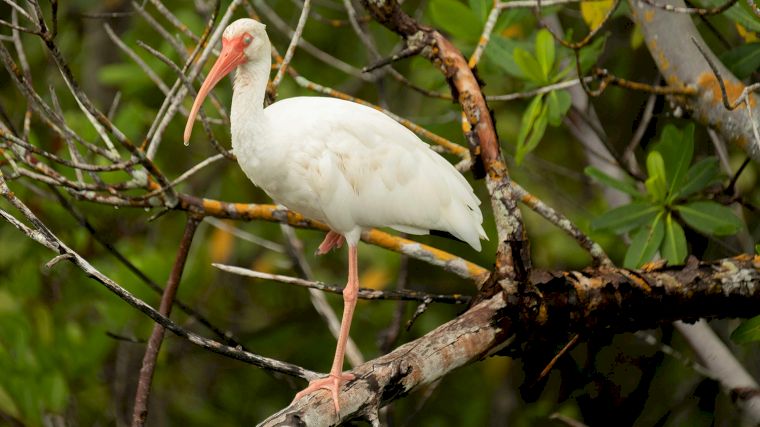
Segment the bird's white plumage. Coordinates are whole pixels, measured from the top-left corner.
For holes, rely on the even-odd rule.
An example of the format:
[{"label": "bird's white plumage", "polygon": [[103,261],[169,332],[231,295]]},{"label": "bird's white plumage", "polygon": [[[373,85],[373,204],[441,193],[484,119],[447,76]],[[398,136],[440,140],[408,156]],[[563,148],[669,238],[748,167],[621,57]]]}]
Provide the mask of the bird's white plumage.
[{"label": "bird's white plumage", "polygon": [[478,200],[468,183],[455,168],[421,141],[410,131],[377,110],[358,104],[331,98],[305,97],[286,99],[263,109],[263,100],[271,64],[271,48],[263,25],[251,19],[239,19],[224,30],[222,52],[201,86],[188,118],[183,137],[186,143],[190,139],[193,122],[205,97],[220,79],[237,68],[231,114],[231,125],[233,149],[243,171],[254,183],[262,188],[276,201],[311,218],[325,221],[332,230],[319,247],[320,254],[327,252],[344,237],[348,244],[348,280],[343,292],[344,310],[332,367],[327,377],[310,381],[309,386],[296,395],[296,400],[316,390],[328,389],[332,396],[336,414],[340,413],[339,390],[342,383],[354,379],[355,375],[342,373],[345,350],[359,288],[357,244],[363,229],[370,227],[390,227],[407,233],[422,234],[434,230],[447,231],[480,250],[480,238],[485,238]]},{"label": "bird's white plumage", "polygon": [[308,217],[326,222],[335,231],[345,236],[349,243],[356,243],[362,230],[371,227],[387,227],[413,234],[426,234],[431,230],[447,231],[480,251],[480,238],[487,238],[483,229],[479,201],[467,181],[453,166],[410,131],[380,111],[352,102],[327,97],[299,97],[282,100],[264,109],[262,103],[270,66],[269,43],[263,25],[228,27],[224,37],[234,37],[236,31],[247,31],[253,34],[254,42],[246,51],[249,61],[237,68],[231,115],[233,148],[241,167],[248,177],[277,202]]}]

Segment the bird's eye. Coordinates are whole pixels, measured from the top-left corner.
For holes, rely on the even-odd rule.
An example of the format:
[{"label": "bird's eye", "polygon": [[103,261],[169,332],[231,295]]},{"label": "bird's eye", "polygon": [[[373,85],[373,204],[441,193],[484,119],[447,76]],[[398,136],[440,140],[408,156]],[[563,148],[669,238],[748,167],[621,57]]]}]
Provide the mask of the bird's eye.
[{"label": "bird's eye", "polygon": [[249,45],[251,43],[252,39],[253,38],[249,35],[247,33],[243,38],[243,42],[245,45]]}]

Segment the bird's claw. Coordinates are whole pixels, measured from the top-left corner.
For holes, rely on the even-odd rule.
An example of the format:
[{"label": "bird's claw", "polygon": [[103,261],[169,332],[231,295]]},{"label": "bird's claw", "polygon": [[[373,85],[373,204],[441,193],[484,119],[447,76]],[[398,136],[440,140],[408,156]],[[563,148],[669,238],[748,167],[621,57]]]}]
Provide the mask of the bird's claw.
[{"label": "bird's claw", "polygon": [[337,375],[331,374],[326,377],[310,381],[309,385],[304,389],[296,394],[292,402],[294,402],[307,395],[313,392],[321,389],[325,389],[331,392],[332,397],[336,411],[336,415],[340,413],[339,394],[339,390],[342,383],[355,379],[355,375],[347,373],[341,373]]},{"label": "bird's claw", "polygon": [[316,252],[317,255],[323,255],[329,252],[334,248],[341,248],[345,241],[344,237],[340,234],[330,230],[326,235],[323,241],[319,246]]}]

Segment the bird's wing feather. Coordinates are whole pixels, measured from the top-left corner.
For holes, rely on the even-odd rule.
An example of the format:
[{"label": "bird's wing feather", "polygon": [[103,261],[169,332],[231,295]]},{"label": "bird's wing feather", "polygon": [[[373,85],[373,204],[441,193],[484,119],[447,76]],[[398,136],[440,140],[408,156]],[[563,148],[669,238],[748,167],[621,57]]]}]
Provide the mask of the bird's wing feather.
[{"label": "bird's wing feather", "polygon": [[453,166],[410,131],[383,113],[358,104],[330,98],[304,97],[289,99],[273,104],[268,110],[280,104],[293,117],[301,112],[299,128],[308,130],[297,144],[310,153],[310,157],[302,160],[311,164],[308,168],[312,170],[307,179],[328,224],[339,232],[346,232],[355,227],[388,227],[415,234],[425,234],[432,229],[447,231],[480,250],[479,238],[486,237],[481,225],[482,215],[478,206],[480,202],[465,179]]}]

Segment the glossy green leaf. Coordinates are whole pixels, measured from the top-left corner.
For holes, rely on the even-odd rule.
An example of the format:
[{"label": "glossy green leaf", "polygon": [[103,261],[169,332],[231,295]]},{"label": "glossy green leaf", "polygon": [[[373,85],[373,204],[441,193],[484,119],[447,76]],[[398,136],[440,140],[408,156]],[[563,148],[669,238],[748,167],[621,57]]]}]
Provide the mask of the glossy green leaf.
[{"label": "glossy green leaf", "polygon": [[553,37],[549,31],[545,29],[541,29],[537,34],[535,41],[535,51],[536,57],[541,69],[543,80],[548,81],[552,69],[554,65],[555,57],[555,46]]},{"label": "glossy green leaf", "polygon": [[516,47],[513,52],[513,59],[520,69],[523,77],[535,83],[539,83],[540,84],[545,82],[542,69],[536,58],[529,52],[519,47]]},{"label": "glossy green leaf", "polygon": [[548,120],[548,109],[543,101],[543,96],[538,94],[531,102],[523,114],[520,131],[518,135],[515,159],[518,165],[522,162],[525,156],[537,146],[545,131]]},{"label": "glossy green leaf", "polygon": [[522,42],[496,35],[495,35],[487,45],[484,53],[485,57],[492,61],[503,70],[514,77],[521,78],[525,78],[521,69],[515,61],[513,53],[518,46],[524,48],[528,45]]},{"label": "glossy green leaf", "polygon": [[687,250],[687,243],[684,231],[680,224],[674,219],[672,214],[668,213],[665,221],[664,238],[662,243],[661,252],[662,256],[666,259],[669,265],[678,265],[682,264],[688,253]]},{"label": "glossy green leaf", "polygon": [[661,154],[664,165],[666,165],[665,172],[667,180],[667,193],[668,197],[674,197],[682,186],[693,157],[694,145],[693,139],[694,129],[694,125],[690,124],[681,130],[672,125],[666,126],[662,133],[659,143],[654,146],[653,150]]},{"label": "glossy green leaf", "polygon": [[480,19],[481,23],[485,23],[486,20],[489,13],[490,9],[491,2],[487,0],[468,0],[469,8],[474,12],[475,16]]},{"label": "glossy green leaf", "polygon": [[621,179],[615,178],[592,166],[589,166],[584,169],[584,174],[603,184],[635,197],[640,196],[640,193],[636,188],[632,179],[626,175]]},{"label": "glossy green leaf", "polygon": [[658,214],[653,223],[643,227],[633,236],[632,241],[625,256],[624,262],[624,266],[631,269],[639,267],[653,258],[661,244],[664,237],[664,225],[662,220],[663,214]]},{"label": "glossy green leaf", "polygon": [[716,202],[712,201],[697,201],[688,204],[676,206],[676,208],[683,219],[688,225],[701,232],[710,235],[732,235],[738,232],[743,226],[742,221],[735,215],[731,209]]},{"label": "glossy green leaf", "polygon": [[457,0],[431,0],[428,7],[429,14],[434,24],[455,37],[462,40],[470,42],[477,42],[479,38],[482,25],[480,18],[469,7]]},{"label": "glossy green leaf", "polygon": [[760,341],[760,316],[756,316],[741,323],[731,334],[731,338],[735,343],[743,344],[756,341]]},{"label": "glossy green leaf", "polygon": [[596,218],[592,222],[592,228],[599,230],[604,229],[612,230],[618,232],[624,232],[638,227],[650,222],[661,210],[660,206],[655,206],[645,202],[635,202],[615,208]]},{"label": "glossy green leaf", "polygon": [[548,115],[549,124],[553,126],[559,126],[562,122],[562,120],[570,107],[571,103],[571,97],[567,91],[562,90],[560,91],[552,91],[547,95]]},{"label": "glossy green leaf", "polygon": [[687,197],[706,188],[711,185],[721,180],[721,173],[717,157],[708,157],[691,166],[686,175],[683,186],[679,189],[677,197]]},{"label": "glossy green leaf", "polygon": [[648,178],[645,182],[645,186],[653,201],[664,201],[667,191],[666,174],[664,161],[661,154],[657,151],[653,151],[648,154],[646,162]]}]

